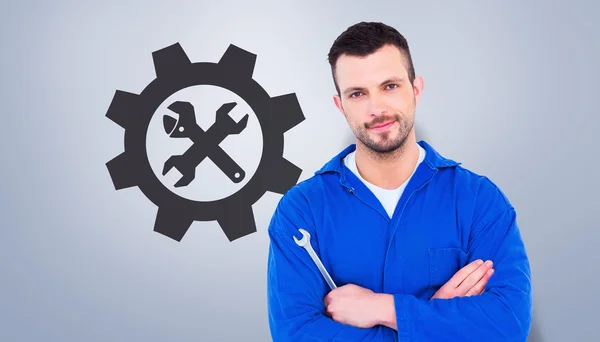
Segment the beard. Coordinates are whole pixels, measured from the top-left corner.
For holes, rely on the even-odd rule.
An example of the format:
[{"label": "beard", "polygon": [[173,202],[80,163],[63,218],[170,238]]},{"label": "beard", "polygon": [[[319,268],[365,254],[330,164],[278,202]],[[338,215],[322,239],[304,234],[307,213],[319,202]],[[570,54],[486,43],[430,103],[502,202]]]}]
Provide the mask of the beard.
[{"label": "beard", "polygon": [[[400,115],[396,114],[394,115],[390,115],[380,116],[368,123],[361,125],[357,125],[354,129],[354,133],[357,139],[372,152],[376,155],[383,157],[392,154],[399,149],[403,149],[404,145],[413,126],[413,122],[409,120],[403,119]],[[398,129],[379,133],[373,133],[369,132],[369,129],[386,121],[393,121],[398,123]]]}]

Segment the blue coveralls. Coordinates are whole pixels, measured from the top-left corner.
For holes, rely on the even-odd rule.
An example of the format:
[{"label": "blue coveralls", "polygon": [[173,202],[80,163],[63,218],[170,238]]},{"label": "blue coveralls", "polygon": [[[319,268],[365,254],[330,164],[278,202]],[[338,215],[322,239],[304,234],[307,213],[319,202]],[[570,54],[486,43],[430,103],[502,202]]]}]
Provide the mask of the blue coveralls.
[{"label": "blue coveralls", "polygon": [[[391,219],[375,196],[344,164],[342,159],[357,147],[351,144],[308,179],[294,186],[281,198],[268,228],[270,240],[268,259],[267,290],[269,327],[273,341],[521,341],[525,342],[531,326],[532,306],[532,292],[530,266],[517,223],[515,209],[498,187],[487,178],[468,170],[455,161],[445,158],[424,141],[419,141],[427,154],[406,187]],[[350,283],[378,292],[394,295],[398,331],[384,326],[362,329],[339,323],[326,316],[323,299],[330,290],[308,253],[294,242],[293,236],[300,238],[299,227],[311,234],[311,244],[338,287]],[[434,293],[461,268],[476,259],[493,260],[495,270],[482,295],[430,300]]]}]

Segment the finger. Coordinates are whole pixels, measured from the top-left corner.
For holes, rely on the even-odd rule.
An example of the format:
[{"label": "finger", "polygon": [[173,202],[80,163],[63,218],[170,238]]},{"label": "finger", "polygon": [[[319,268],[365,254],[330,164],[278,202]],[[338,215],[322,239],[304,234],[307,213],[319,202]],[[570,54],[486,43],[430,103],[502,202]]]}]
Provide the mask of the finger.
[{"label": "finger", "polygon": [[458,287],[467,277],[479,267],[483,264],[483,260],[478,259],[465,266],[458,271],[445,285],[446,285],[453,289]]},{"label": "finger", "polygon": [[470,296],[482,294],[488,281],[495,270],[491,267],[478,282],[467,292],[466,296]]},{"label": "finger", "polygon": [[486,286],[484,286],[481,290],[479,294],[481,294],[485,291],[487,284],[488,281],[489,283],[489,280],[494,273],[495,273],[495,269],[493,268],[492,267],[490,271],[487,272],[489,272],[488,279],[486,282]]},{"label": "finger", "polygon": [[488,260],[467,277],[457,288],[460,294],[460,295],[464,295],[484,277],[489,269],[493,266],[492,260]]},{"label": "finger", "polygon": [[463,282],[459,285],[457,289],[463,289],[465,293],[479,281],[486,273],[489,269],[493,268],[493,263],[491,260],[487,260],[484,264],[480,265],[477,269],[467,276]]},{"label": "finger", "polygon": [[331,300],[330,296],[328,295],[327,294],[324,298],[323,302],[325,307],[327,308],[328,307]]}]

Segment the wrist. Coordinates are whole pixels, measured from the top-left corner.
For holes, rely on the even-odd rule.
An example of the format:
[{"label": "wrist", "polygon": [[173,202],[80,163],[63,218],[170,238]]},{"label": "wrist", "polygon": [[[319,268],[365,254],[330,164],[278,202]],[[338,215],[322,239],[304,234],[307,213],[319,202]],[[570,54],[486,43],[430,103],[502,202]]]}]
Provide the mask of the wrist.
[{"label": "wrist", "polygon": [[376,320],[379,325],[383,325],[395,329],[396,325],[396,318],[394,302],[394,296],[390,294],[380,293],[375,294],[376,310]]}]

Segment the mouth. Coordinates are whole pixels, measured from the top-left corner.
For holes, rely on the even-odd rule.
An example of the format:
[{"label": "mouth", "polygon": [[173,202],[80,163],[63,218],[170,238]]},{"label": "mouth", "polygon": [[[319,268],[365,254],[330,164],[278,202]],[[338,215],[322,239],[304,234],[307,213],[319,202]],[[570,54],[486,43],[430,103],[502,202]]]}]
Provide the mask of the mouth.
[{"label": "mouth", "polygon": [[396,122],[394,121],[388,121],[371,127],[371,129],[376,130],[381,130],[386,129],[393,125]]}]

